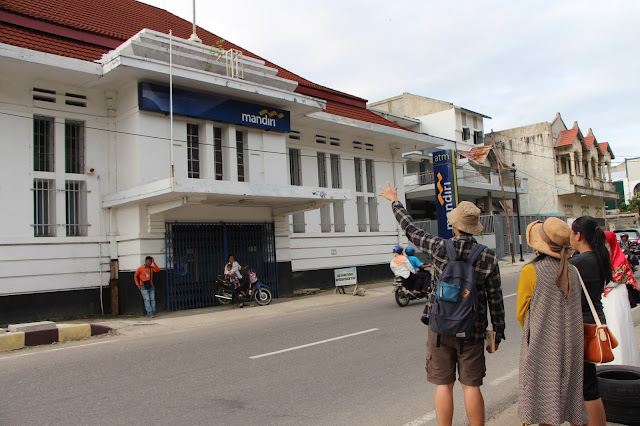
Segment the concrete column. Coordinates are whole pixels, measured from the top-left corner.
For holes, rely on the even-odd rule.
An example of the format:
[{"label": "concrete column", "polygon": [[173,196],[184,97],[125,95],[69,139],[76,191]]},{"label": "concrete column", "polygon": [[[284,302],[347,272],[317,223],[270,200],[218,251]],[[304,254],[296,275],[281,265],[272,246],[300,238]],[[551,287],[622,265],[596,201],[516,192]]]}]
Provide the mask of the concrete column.
[{"label": "concrete column", "polygon": [[223,172],[224,180],[232,181],[236,182],[238,178],[237,169],[237,161],[236,138],[236,128],[233,126],[223,127],[222,133],[223,139],[222,143],[223,165]]},{"label": "concrete column", "polygon": [[214,141],[213,130],[213,123],[207,121],[199,126],[199,150],[200,172],[200,177],[203,179],[215,179],[214,149],[213,145]]},{"label": "concrete column", "polygon": [[485,207],[485,214],[493,214],[493,197],[490,191],[487,194],[487,204]]},{"label": "concrete column", "polygon": [[575,176],[576,174],[576,164],[577,158],[576,160],[575,152],[571,152],[569,156],[570,156],[570,171],[571,175]]}]

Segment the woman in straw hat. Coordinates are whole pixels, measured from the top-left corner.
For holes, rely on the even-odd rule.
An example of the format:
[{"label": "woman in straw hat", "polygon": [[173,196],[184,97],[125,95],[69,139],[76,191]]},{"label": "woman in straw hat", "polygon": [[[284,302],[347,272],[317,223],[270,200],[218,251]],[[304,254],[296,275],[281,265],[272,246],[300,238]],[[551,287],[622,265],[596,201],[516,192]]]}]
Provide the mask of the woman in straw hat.
[{"label": "woman in straw hat", "polygon": [[559,425],[566,421],[574,425],[587,423],[588,419],[582,391],[583,373],[583,330],[581,310],[581,287],[577,269],[568,263],[571,252],[569,226],[559,218],[552,217],[543,222],[537,221],[528,225],[526,232],[527,243],[540,254],[522,269],[517,289],[517,316],[523,329],[519,366],[520,374],[519,378],[518,413],[521,421],[527,424]]},{"label": "woman in straw hat", "polygon": [[[571,262],[578,269],[601,322],[606,323],[601,297],[606,283],[612,279],[612,270],[609,253],[606,246],[606,238],[604,232],[598,225],[597,221],[592,216],[582,216],[573,222],[571,228],[571,244],[580,253],[571,258]],[[583,387],[584,397],[589,417],[589,426],[605,426],[606,422],[605,411],[599,391],[595,365],[584,361],[584,381]],[[583,293],[582,298],[582,318],[584,323],[594,324],[595,320],[592,314],[586,298]]]}]

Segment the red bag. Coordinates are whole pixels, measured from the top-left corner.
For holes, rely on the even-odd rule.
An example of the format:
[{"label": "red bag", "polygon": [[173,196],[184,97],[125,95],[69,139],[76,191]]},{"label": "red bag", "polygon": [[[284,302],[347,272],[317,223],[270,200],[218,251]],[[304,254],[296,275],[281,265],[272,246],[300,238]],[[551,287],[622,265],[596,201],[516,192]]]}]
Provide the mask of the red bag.
[{"label": "red bag", "polygon": [[611,362],[615,359],[612,350],[618,346],[618,342],[608,328],[606,324],[602,324],[596,311],[589,294],[580,275],[579,275],[582,288],[586,297],[596,324],[591,324],[583,323],[584,337],[584,358],[585,362],[596,363],[606,363]]}]

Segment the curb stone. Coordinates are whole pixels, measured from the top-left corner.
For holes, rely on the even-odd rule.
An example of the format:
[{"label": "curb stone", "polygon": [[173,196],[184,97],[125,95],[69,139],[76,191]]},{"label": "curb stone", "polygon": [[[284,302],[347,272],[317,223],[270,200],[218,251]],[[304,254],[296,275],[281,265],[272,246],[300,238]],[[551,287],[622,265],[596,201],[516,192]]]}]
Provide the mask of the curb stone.
[{"label": "curb stone", "polygon": [[0,352],[10,351],[23,348],[27,346],[34,346],[66,341],[81,340],[89,337],[108,333],[112,331],[112,327],[96,324],[83,323],[81,324],[57,324],[55,328],[27,331],[11,332],[0,334]]}]

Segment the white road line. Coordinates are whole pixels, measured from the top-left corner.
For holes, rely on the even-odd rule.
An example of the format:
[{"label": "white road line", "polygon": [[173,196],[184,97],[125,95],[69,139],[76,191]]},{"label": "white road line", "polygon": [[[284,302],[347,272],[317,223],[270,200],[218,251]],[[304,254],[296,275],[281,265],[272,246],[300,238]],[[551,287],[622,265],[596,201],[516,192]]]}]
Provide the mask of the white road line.
[{"label": "white road line", "polygon": [[285,349],[253,356],[249,357],[251,359],[256,359],[269,356],[287,352],[313,346],[330,342],[371,332],[379,330],[377,328],[373,328],[371,329],[362,331],[345,335],[332,338],[303,345],[298,346]]},{"label": "white road line", "polygon": [[110,341],[97,342],[80,345],[77,345],[40,351],[17,354],[13,356],[1,357],[0,361],[17,358],[52,352],[72,349],[103,344],[113,343],[118,340],[108,340]]},{"label": "white road line", "polygon": [[495,379],[491,382],[490,381],[489,385],[494,386],[496,386],[518,375],[518,369],[514,369],[506,374]]},{"label": "white road line", "polygon": [[435,411],[431,411],[423,416],[416,419],[402,426],[419,426],[427,423],[432,420],[436,419],[436,415]]},{"label": "white road line", "polygon": [[510,295],[503,296],[503,300],[504,299],[518,295],[516,294],[518,293],[514,293],[512,294],[508,294]]}]

